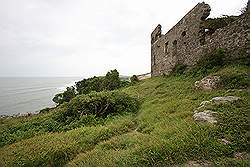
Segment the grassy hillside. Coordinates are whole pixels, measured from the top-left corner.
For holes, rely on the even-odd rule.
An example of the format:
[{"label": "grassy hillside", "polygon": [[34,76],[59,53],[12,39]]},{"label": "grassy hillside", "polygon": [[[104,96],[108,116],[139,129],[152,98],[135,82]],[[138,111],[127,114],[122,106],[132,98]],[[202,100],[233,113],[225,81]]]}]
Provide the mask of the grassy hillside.
[{"label": "grassy hillside", "polygon": [[[53,118],[55,113],[59,113],[65,110],[65,106],[58,107],[47,113],[26,117],[1,119],[0,126],[1,137],[0,142],[0,166],[65,166],[69,167],[84,166],[107,166],[112,167],[119,166],[139,166],[143,167],[150,166],[181,166],[192,160],[209,161],[215,166],[249,166],[249,159],[244,159],[234,158],[234,154],[238,152],[249,152],[249,134],[248,130],[249,126],[248,120],[250,96],[250,90],[246,83],[249,79],[249,67],[244,65],[228,65],[209,73],[213,74],[217,74],[224,77],[224,87],[215,90],[209,91],[198,90],[194,89],[194,82],[203,77],[200,75],[196,76],[190,75],[176,75],[165,77],[157,77],[141,81],[133,86],[118,90],[140,100],[140,109],[136,112],[126,112],[115,115],[111,115],[106,118],[96,118],[92,116],[87,117],[80,121],[72,122],[63,125],[57,122]],[[231,95],[241,97],[242,100],[236,103],[216,106],[213,110],[218,112],[218,123],[213,125],[204,123],[198,123],[193,120],[193,111],[198,107],[201,102],[217,96],[226,96]],[[231,143],[226,145],[221,142],[221,139],[227,139]]]}]

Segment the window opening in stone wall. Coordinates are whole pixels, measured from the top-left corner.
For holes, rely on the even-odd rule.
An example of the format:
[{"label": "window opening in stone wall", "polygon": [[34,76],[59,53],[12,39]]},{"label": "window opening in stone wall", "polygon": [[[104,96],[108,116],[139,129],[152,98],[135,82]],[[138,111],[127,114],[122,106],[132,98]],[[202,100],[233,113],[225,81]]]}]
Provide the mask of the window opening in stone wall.
[{"label": "window opening in stone wall", "polygon": [[204,45],[205,43],[205,39],[206,33],[204,28],[201,28],[199,32],[199,37],[200,45]]},{"label": "window opening in stone wall", "polygon": [[181,35],[184,37],[185,35],[186,37],[186,31],[183,31]]},{"label": "window opening in stone wall", "polygon": [[175,57],[177,56],[177,40],[174,40],[173,43],[173,49],[172,56]]},{"label": "window opening in stone wall", "polygon": [[165,55],[168,51],[168,42],[165,43],[164,51]]},{"label": "window opening in stone wall", "polygon": [[174,40],[173,43],[174,49],[177,45],[177,40]]},{"label": "window opening in stone wall", "polygon": [[153,65],[155,65],[155,55],[153,55]]}]

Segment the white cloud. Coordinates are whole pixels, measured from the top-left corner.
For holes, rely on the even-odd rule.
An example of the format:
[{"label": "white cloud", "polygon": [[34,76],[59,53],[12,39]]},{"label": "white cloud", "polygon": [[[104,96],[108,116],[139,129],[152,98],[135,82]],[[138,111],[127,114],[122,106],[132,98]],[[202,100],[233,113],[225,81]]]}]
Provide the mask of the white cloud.
[{"label": "white cloud", "polygon": [[[178,22],[199,0],[174,1],[170,0],[64,0],[0,0],[0,72],[0,76],[85,76],[100,75],[106,73],[109,69],[117,68],[121,74],[127,75],[143,73],[150,71],[150,33],[158,23],[162,24],[164,32],[165,32]],[[212,8],[211,16],[219,16],[222,14],[239,14],[240,9],[246,4],[247,0],[219,0],[207,0],[206,2],[210,4]]]}]

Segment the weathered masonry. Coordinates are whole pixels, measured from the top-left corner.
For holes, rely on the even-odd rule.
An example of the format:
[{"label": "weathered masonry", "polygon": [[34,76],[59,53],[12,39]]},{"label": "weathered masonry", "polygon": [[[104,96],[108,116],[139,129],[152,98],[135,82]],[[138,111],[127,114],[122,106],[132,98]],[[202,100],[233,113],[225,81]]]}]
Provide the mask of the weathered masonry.
[{"label": "weathered masonry", "polygon": [[245,13],[237,17],[237,19],[225,27],[218,29],[212,33],[206,33],[207,30],[203,23],[205,22],[210,13],[211,7],[203,2],[198,4],[189,12],[171,29],[164,35],[162,34],[161,29],[161,25],[158,25],[152,33],[151,36],[151,72],[152,76],[158,76],[164,74],[168,75],[173,69],[176,65],[180,64],[190,66],[195,65],[199,59],[208,53],[218,48],[223,48],[227,50],[232,52],[236,50],[242,49],[247,50],[248,55],[250,53],[249,48],[250,45],[249,42],[250,37],[249,32],[250,23],[249,16],[249,1]]}]

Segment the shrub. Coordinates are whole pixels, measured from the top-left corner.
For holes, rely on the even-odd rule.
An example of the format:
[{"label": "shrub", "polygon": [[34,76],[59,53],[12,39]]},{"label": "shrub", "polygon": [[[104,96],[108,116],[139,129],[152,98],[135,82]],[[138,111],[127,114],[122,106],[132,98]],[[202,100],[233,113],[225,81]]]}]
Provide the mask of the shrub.
[{"label": "shrub", "polygon": [[115,69],[116,70],[111,70],[111,71],[107,73],[104,79],[104,89],[107,90],[114,90],[120,88],[121,84],[121,81],[119,77],[119,72]]},{"label": "shrub", "polygon": [[78,82],[76,82],[76,89],[79,94],[87,94],[91,92],[92,91],[94,91],[99,92],[103,90],[103,87],[104,77],[98,77],[94,76],[94,77],[86,79],[84,79]]},{"label": "shrub", "polygon": [[79,120],[82,116],[87,115],[94,115],[97,117],[105,117],[108,115],[112,114],[116,114],[124,112],[134,112],[138,110],[138,101],[134,98],[131,97],[124,93],[113,91],[109,92],[93,92],[87,95],[80,95],[71,100],[67,105],[67,109],[66,110],[59,113],[56,118],[58,121],[67,123],[68,124],[73,121],[75,120]]},{"label": "shrub", "polygon": [[87,94],[91,92],[92,91],[100,92],[106,90],[114,90],[119,88],[123,85],[122,82],[119,77],[119,73],[116,69],[108,72],[107,73],[104,77],[97,77],[95,76],[91,78],[80,80],[82,81],[76,82],[76,91],[80,94]]},{"label": "shrub", "polygon": [[62,93],[57,94],[52,100],[56,103],[58,104],[62,104],[64,102],[68,102],[74,97],[79,94],[88,94],[93,91],[98,92],[105,91],[109,91],[118,89],[129,85],[129,82],[127,81],[122,81],[119,77],[119,73],[116,69],[110,71],[103,77],[97,77],[95,76],[91,78],[81,80],[81,81],[76,82],[76,89],[73,87],[68,87],[66,91]]},{"label": "shrub", "polygon": [[126,80],[121,80],[120,88],[121,87],[125,87],[130,86],[130,82]]},{"label": "shrub", "polygon": [[45,108],[40,110],[39,112],[40,114],[43,113],[47,113],[54,108],[45,107],[47,108]]},{"label": "shrub", "polygon": [[67,87],[67,90],[62,93],[56,94],[54,98],[52,99],[55,103],[60,104],[62,104],[64,102],[68,102],[73,98],[76,96],[76,92],[74,87],[73,86],[71,87]]},{"label": "shrub", "polygon": [[138,82],[139,82],[139,80],[137,76],[135,75],[133,75],[130,79],[131,83],[134,84]]}]

